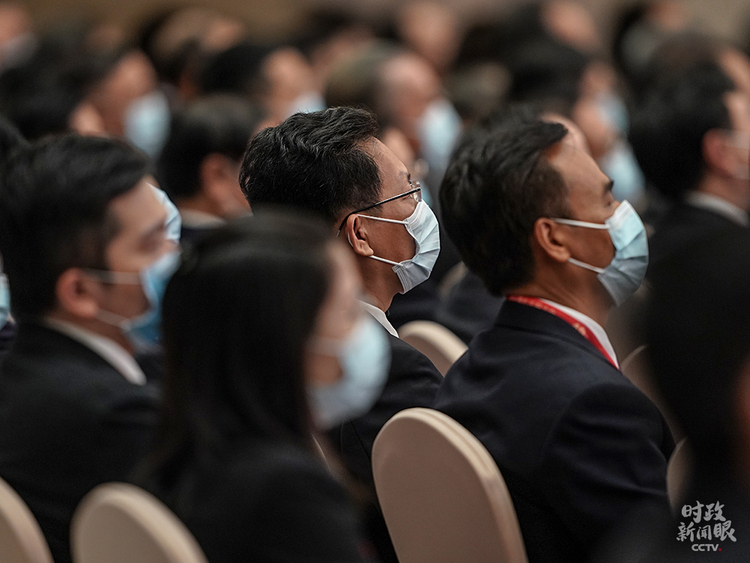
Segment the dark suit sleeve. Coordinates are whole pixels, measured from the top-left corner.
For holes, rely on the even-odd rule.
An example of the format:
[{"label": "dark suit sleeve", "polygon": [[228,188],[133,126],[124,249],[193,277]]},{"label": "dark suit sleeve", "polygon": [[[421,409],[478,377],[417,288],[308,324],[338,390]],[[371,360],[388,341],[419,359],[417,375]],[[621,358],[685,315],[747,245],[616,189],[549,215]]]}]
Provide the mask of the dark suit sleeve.
[{"label": "dark suit sleeve", "polygon": [[389,335],[392,352],[391,366],[387,382],[381,396],[369,412],[362,416],[344,424],[330,433],[329,438],[341,456],[348,469],[364,482],[372,486],[373,482],[371,462],[371,452],[374,441],[379,431],[390,418],[402,410],[413,407],[431,407],[438,389],[443,380],[442,376],[428,358],[408,344],[395,337]]},{"label": "dark suit sleeve", "polygon": [[562,521],[566,522],[572,534],[587,545],[591,545],[629,512],[645,503],[666,505],[666,455],[662,445],[671,442],[671,437],[664,437],[665,427],[656,407],[636,388],[622,385],[604,384],[590,388],[575,400],[560,418],[547,442],[548,448],[538,476]]}]

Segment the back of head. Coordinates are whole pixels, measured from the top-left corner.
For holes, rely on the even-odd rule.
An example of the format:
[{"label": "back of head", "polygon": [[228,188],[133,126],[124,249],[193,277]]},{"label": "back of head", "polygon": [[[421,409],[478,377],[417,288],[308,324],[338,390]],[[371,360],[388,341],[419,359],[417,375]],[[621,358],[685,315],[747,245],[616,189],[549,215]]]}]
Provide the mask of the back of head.
[{"label": "back of head", "polygon": [[261,210],[254,215],[222,227],[185,250],[181,266],[169,283],[163,303],[163,328],[168,367],[165,389],[166,410],[160,452],[162,464],[187,447],[216,451],[235,440],[251,436],[308,443],[310,434],[303,368],[305,346],[314,327],[318,311],[328,292],[330,271],[330,245],[335,243],[328,228],[319,220],[288,212]]},{"label": "back of head", "polygon": [[278,126],[265,129],[253,138],[245,155],[240,176],[241,187],[251,206],[267,203],[291,206],[317,212],[333,225],[345,210],[360,208],[379,201],[380,179],[377,165],[368,151],[368,145],[378,133],[378,125],[374,116],[366,110],[342,107],[338,107],[316,112],[294,114]]},{"label": "back of head", "polygon": [[568,131],[561,124],[543,122],[527,109],[513,109],[486,119],[467,132],[455,151],[446,171],[440,190],[440,199],[443,212],[443,225],[469,268],[480,277],[490,292],[499,295],[532,279],[534,272],[534,259],[530,241],[535,221],[542,216],[565,216],[567,209],[567,190],[560,175],[547,161],[545,151],[563,139]]},{"label": "back of head", "polygon": [[750,274],[750,233],[732,231],[718,236],[707,238],[680,251],[668,259],[652,277],[652,286],[645,317],[645,336],[654,376],[664,398],[671,408],[692,444],[700,465],[707,470],[728,471],[740,448],[747,449],[747,444],[736,444],[740,395],[738,383],[750,360],[750,285],[746,282]]},{"label": "back of head", "polygon": [[679,199],[688,191],[696,188],[704,176],[703,139],[706,133],[713,129],[731,129],[730,115],[725,104],[725,94],[736,89],[734,84],[715,61],[703,61],[689,67],[656,85],[643,97],[634,110],[629,137],[637,160],[648,181],[668,198]]},{"label": "back of head", "polygon": [[201,189],[200,169],[204,159],[211,154],[220,154],[236,162],[240,161],[250,139],[256,130],[262,118],[262,114],[245,99],[228,95],[214,95],[194,102],[173,117],[170,134],[160,155],[157,167],[157,174],[162,188],[174,199],[178,200],[196,195]]},{"label": "back of head", "polygon": [[108,206],[113,199],[131,190],[149,172],[146,157],[124,143],[107,139],[69,135],[46,139],[14,151],[0,170],[0,251],[12,293],[14,314],[19,317],[40,315],[49,311],[56,304],[55,285],[61,273],[72,267],[106,269],[105,250],[108,242],[116,234],[118,227],[115,219],[108,214]]},{"label": "back of head", "polygon": [[516,48],[515,53],[508,61],[509,69],[513,78],[509,96],[512,101],[524,103],[533,103],[545,110],[554,111],[568,116],[581,95],[579,84],[590,61],[587,57],[575,49],[550,37],[542,37],[532,41],[526,41]]},{"label": "back of head", "polygon": [[76,69],[65,68],[61,61],[51,61],[40,60],[42,55],[38,55],[22,65],[5,71],[0,82],[0,110],[22,133],[26,138],[33,140],[48,134],[64,133],[71,130],[70,122],[72,115],[85,96],[84,81]]},{"label": "back of head", "polygon": [[384,41],[380,41],[373,44],[341,62],[332,71],[326,86],[325,96],[326,104],[330,107],[340,106],[365,107],[373,111],[378,111],[378,94],[381,87],[381,68],[383,64],[392,58],[406,51],[396,44]]},{"label": "back of head", "polygon": [[262,66],[265,59],[273,50],[269,47],[245,42],[240,43],[214,55],[206,64],[201,76],[201,89],[204,94],[221,93],[228,93],[240,95],[247,95],[255,99],[263,92],[267,85],[263,77]]}]

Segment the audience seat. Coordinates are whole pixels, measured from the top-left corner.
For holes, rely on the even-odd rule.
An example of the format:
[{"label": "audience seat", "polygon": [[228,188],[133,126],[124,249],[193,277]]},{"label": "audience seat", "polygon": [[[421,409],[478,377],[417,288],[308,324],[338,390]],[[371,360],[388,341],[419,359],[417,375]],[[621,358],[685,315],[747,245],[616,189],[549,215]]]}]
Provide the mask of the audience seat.
[{"label": "audience seat", "polygon": [[71,546],[74,563],[207,563],[205,556],[192,535],[170,510],[153,496],[136,486],[120,483],[108,483],[97,487],[84,498],[74,514],[71,533]]},{"label": "audience seat", "polygon": [[448,329],[441,325],[432,321],[412,321],[399,328],[399,334],[400,338],[421,352],[430,359],[441,374],[445,375],[452,365],[467,350],[467,346],[464,342]]},{"label": "audience seat", "polygon": [[377,436],[373,449],[373,469],[377,495],[400,563],[527,563],[527,558],[515,511],[504,480],[489,453],[471,433],[451,418],[441,412],[424,408],[412,408],[399,413],[389,420]]},{"label": "audience seat", "polygon": [[667,494],[673,514],[679,514],[680,504],[683,499],[692,476],[693,470],[693,455],[686,438],[683,438],[677,445],[669,460],[667,467]]},{"label": "audience seat", "polygon": [[0,563],[54,563],[49,548],[41,530],[34,516],[26,504],[6,481],[0,478]]}]

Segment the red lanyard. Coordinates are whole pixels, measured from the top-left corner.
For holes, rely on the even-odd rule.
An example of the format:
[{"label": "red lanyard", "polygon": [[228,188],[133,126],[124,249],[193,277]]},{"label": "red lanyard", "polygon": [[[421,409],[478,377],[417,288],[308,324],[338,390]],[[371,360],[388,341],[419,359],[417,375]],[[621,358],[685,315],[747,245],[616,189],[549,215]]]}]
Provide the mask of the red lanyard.
[{"label": "red lanyard", "polygon": [[615,368],[619,369],[618,365],[605,349],[594,333],[584,324],[568,314],[554,306],[547,303],[538,298],[518,295],[507,295],[507,300],[533,307],[554,315],[565,321],[578,331],[585,338],[601,352],[604,356]]}]

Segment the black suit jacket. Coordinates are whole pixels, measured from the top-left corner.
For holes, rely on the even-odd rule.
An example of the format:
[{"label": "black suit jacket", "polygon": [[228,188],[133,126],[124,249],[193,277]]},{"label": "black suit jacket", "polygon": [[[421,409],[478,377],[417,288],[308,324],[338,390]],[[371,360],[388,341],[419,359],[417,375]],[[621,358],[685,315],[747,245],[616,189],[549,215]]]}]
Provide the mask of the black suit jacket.
[{"label": "black suit jacket", "polygon": [[675,205],[655,227],[654,233],[649,239],[649,274],[656,268],[658,268],[662,260],[676,251],[715,233],[728,230],[745,228],[716,212],[685,203],[680,203]]},{"label": "black suit jacket", "polygon": [[78,342],[56,331],[39,325],[21,323],[15,342],[0,368],[0,474],[24,499],[37,519],[47,540],[56,563],[70,562],[69,537],[71,515],[82,497],[99,483],[124,480],[149,447],[157,420],[158,392],[152,385],[139,386],[130,383],[100,356]]},{"label": "black suit jacket", "polygon": [[530,563],[572,562],[585,560],[593,546],[615,522],[642,501],[666,503],[665,482],[667,460],[674,446],[669,429],[655,406],[616,369],[593,345],[565,321],[549,313],[514,302],[504,302],[493,328],[474,337],[466,354],[449,371],[434,405],[470,430],[490,452],[504,476],[516,508]]},{"label": "black suit jacket", "polygon": [[[732,475],[701,476],[688,490],[675,516],[668,509],[658,510],[654,509],[638,511],[621,527],[614,532],[592,558],[590,563],[628,563],[636,561],[640,563],[746,563],[750,557],[750,500],[746,484],[736,482]],[[721,516],[717,518],[714,512],[706,514],[706,507],[717,502],[721,505]],[[686,505],[693,509],[683,516],[682,511]],[[715,535],[717,523],[719,527],[720,536]],[[694,509],[700,508],[700,513]]]},{"label": "black suit jacket", "polygon": [[441,304],[436,314],[436,321],[449,329],[466,343],[468,344],[475,335],[491,327],[494,323],[504,298],[493,296],[488,292],[480,278],[470,271],[466,273],[452,289],[447,297]]},{"label": "black suit jacket", "polygon": [[373,477],[371,456],[373,443],[379,431],[390,418],[402,410],[413,407],[430,407],[443,380],[442,375],[427,357],[405,342],[389,334],[388,338],[391,348],[391,366],[386,384],[381,396],[368,413],[329,432],[328,437],[346,467],[367,490],[371,501],[365,508],[365,520],[369,535],[378,552],[380,559],[385,563],[396,561],[395,553],[376,499]]},{"label": "black suit jacket", "polygon": [[152,477],[154,484],[146,485],[170,507],[192,532],[211,563],[263,562],[268,563],[356,563],[362,561],[362,553],[357,526],[351,506],[342,488],[332,477],[320,460],[292,445],[255,439],[244,441],[225,454],[194,456],[184,460],[176,474],[165,484],[163,476]]}]

